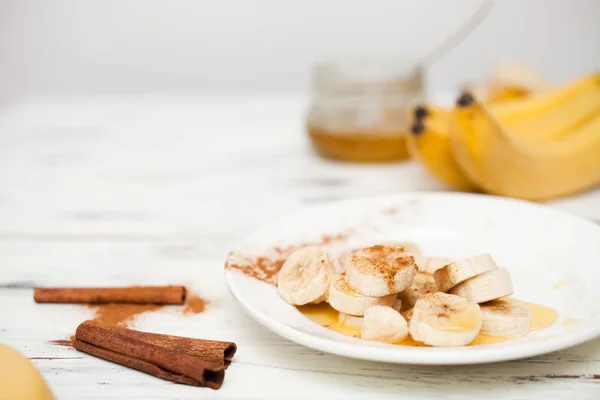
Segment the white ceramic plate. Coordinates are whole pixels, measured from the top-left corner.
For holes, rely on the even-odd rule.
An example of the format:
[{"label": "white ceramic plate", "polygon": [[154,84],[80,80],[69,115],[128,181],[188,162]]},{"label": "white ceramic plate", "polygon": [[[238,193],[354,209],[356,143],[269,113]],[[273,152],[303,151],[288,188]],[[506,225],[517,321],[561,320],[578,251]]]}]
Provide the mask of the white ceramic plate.
[{"label": "white ceramic plate", "polygon": [[[356,232],[331,250],[349,248],[387,241],[411,241],[417,243],[425,254],[460,258],[489,252],[500,266],[508,268],[513,280],[516,298],[552,307],[560,313],[559,320],[550,328],[529,334],[523,338],[502,343],[454,348],[407,347],[383,344],[347,337],[322,327],[305,317],[296,309],[282,300],[274,286],[248,277],[236,270],[226,270],[226,278],[232,293],[251,316],[268,329],[294,342],[325,352],[360,359],[412,364],[465,364],[493,362],[528,357],[562,349],[587,341],[600,335],[600,227],[591,222],[552,208],[526,202],[490,196],[451,193],[413,193],[400,195],[354,199],[307,208],[263,227],[251,235],[235,250],[247,255],[269,254],[269,248],[319,239],[323,234],[334,234],[353,228]],[[567,319],[573,324],[562,323]]]}]

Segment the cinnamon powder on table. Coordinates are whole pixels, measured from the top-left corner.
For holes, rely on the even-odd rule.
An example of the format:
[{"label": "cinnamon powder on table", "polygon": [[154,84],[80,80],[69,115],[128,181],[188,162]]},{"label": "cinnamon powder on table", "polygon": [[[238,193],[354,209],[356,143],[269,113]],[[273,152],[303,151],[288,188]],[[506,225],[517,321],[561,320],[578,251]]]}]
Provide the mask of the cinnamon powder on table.
[{"label": "cinnamon powder on table", "polygon": [[190,295],[186,300],[182,311],[184,315],[194,314],[198,314],[204,312],[208,302],[204,299],[198,296]]},{"label": "cinnamon powder on table", "polygon": [[[136,304],[110,303],[94,306],[88,306],[96,310],[93,320],[107,326],[111,326],[128,327],[131,322],[139,315],[143,313],[158,311],[165,306],[152,304]],[[182,311],[184,315],[204,313],[206,307],[207,301],[199,296],[188,293]]]},{"label": "cinnamon powder on table", "polygon": [[[115,303],[107,303],[109,304],[92,305],[88,305],[87,308],[95,310],[95,314],[92,320],[100,323],[106,326],[112,327],[114,326],[128,328],[138,315],[144,313],[157,311],[165,307],[161,305],[151,304],[137,304]],[[181,312],[185,315],[203,313],[206,307],[207,301],[199,296],[188,294],[186,301]],[[70,340],[52,340],[48,342],[60,346],[71,347],[75,336],[71,336]]]},{"label": "cinnamon powder on table", "polygon": [[162,309],[164,306],[153,304],[134,304],[112,303],[95,306],[89,306],[89,308],[95,309],[95,315],[93,320],[107,326],[114,326],[127,327],[129,323],[133,321],[134,318],[140,314],[148,312],[153,312]]}]

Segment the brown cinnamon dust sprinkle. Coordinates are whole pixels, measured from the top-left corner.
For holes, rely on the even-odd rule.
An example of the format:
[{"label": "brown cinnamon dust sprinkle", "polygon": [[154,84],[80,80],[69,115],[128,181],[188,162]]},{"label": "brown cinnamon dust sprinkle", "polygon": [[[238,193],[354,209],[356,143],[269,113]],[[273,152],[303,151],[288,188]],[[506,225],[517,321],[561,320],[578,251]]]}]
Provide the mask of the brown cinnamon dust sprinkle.
[{"label": "brown cinnamon dust sprinkle", "polygon": [[371,262],[379,272],[383,273],[390,271],[394,273],[402,269],[410,266],[414,264],[414,258],[407,253],[403,247],[388,245],[376,245],[362,249],[362,251],[368,253]]},{"label": "brown cinnamon dust sprinkle", "polygon": [[94,306],[90,306],[88,307],[96,310],[93,320],[107,326],[114,326],[127,327],[130,322],[138,315],[143,313],[156,311],[163,308],[163,306],[154,304],[132,304],[111,303]]},{"label": "brown cinnamon dust sprinkle", "polygon": [[208,302],[204,299],[198,296],[188,295],[186,302],[183,308],[183,314],[185,315],[194,314],[198,314],[204,312]]},{"label": "brown cinnamon dust sprinkle", "polygon": [[403,247],[388,245],[374,245],[357,251],[350,254],[352,262],[377,274],[384,277],[389,288],[393,290],[395,283],[395,276],[399,271],[414,265],[414,258],[407,253]]},{"label": "brown cinnamon dust sprinkle", "polygon": [[230,253],[225,264],[225,269],[235,269],[240,271],[246,275],[256,279],[273,285],[277,285],[277,275],[283,264],[289,255],[294,251],[303,247],[328,245],[346,240],[355,230],[349,230],[343,233],[322,236],[320,240],[312,242],[308,242],[289,246],[284,248],[276,247],[272,249],[272,255],[268,256],[246,257],[238,253]]},{"label": "brown cinnamon dust sprinkle", "polygon": [[348,238],[349,235],[355,231],[351,230],[350,230],[345,233],[340,233],[333,235],[325,235],[322,237],[320,242],[312,244],[315,245],[327,245],[336,242],[343,241]]},{"label": "brown cinnamon dust sprinkle", "polygon": [[[95,316],[91,319],[107,326],[129,327],[136,317],[143,313],[158,311],[164,307],[163,305],[149,304],[136,304],[114,303],[97,305],[88,305],[87,308],[95,310]],[[181,310],[182,314],[186,315],[193,314],[198,314],[204,312],[208,302],[204,299],[196,295],[192,295],[188,293],[185,304]],[[49,343],[61,346],[72,347],[72,341],[76,338],[73,336],[68,340],[51,340]]]}]

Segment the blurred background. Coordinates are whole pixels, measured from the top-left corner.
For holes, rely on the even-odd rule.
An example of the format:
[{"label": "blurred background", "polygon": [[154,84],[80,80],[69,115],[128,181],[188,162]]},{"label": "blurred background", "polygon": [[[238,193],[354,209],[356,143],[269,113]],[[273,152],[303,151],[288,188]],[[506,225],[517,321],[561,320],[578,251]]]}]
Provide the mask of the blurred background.
[{"label": "blurred background", "polygon": [[[337,0],[309,0],[299,1],[257,0],[253,1],[159,0],[0,0],[0,101],[6,103],[22,96],[37,95],[74,95],[104,93],[173,93],[194,94],[305,93],[309,91],[311,67],[319,59],[345,55],[404,56],[424,57],[468,20],[482,4],[481,0],[446,1],[442,0],[402,1],[394,0],[347,1]],[[493,9],[479,27],[458,46],[425,71],[428,92],[452,90],[465,82],[483,78],[498,61],[517,60],[543,72],[549,80],[559,83],[600,66],[600,2],[593,0],[503,0],[494,2]]]},{"label": "blurred background", "polygon": [[[81,232],[97,229],[147,232],[148,226],[118,216],[160,212],[164,230],[196,232],[203,220],[191,221],[184,210],[192,208],[207,221],[220,222],[224,211],[249,230],[269,217],[309,203],[343,199],[351,196],[408,191],[447,190],[483,192],[538,201],[552,200],[575,212],[600,220],[600,24],[600,0],[472,0],[370,1],[184,0],[0,0],[0,169],[5,188],[0,188],[0,215],[8,230],[50,231],[58,229]],[[471,134],[467,118],[461,129],[450,130],[449,120],[459,92],[467,87],[501,124]],[[64,225],[63,209],[77,216],[75,225]],[[468,97],[462,99],[464,113],[474,112]],[[232,209],[242,203],[253,211]],[[180,215],[169,207],[180,204]],[[486,123],[485,113],[475,114]],[[237,236],[241,228],[230,226]]]}]

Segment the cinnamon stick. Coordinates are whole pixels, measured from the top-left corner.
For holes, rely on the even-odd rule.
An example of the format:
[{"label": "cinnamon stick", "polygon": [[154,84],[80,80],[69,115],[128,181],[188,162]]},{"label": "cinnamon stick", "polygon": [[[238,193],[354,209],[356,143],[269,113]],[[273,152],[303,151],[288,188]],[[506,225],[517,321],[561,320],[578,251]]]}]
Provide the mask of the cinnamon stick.
[{"label": "cinnamon stick", "polygon": [[207,340],[208,339],[198,339],[169,335],[144,332],[115,326],[114,330],[126,336],[159,346],[166,349],[180,353],[183,353],[225,366],[225,369],[230,364],[237,350],[236,344],[232,342]]},{"label": "cinnamon stick", "polygon": [[[76,338],[73,345],[76,349],[113,362],[148,373],[152,375],[179,383],[197,386],[204,386],[217,389],[222,385],[224,378],[224,368],[225,349],[221,354],[220,358],[216,358],[217,350],[200,351],[202,342],[206,348],[223,348],[223,342],[207,341],[147,333],[130,330],[124,328],[106,327],[90,321],[87,321],[79,325],[76,331]],[[229,343],[234,347],[229,352],[229,360],[235,352],[235,344]],[[185,345],[186,341],[196,350],[188,351]],[[200,358],[200,354],[205,354],[207,359]],[[165,347],[157,343],[165,344]]]},{"label": "cinnamon stick", "polygon": [[153,304],[183,304],[186,296],[186,290],[184,286],[131,286],[133,287],[110,288],[36,288],[34,292],[34,300],[38,303],[86,303],[91,304],[114,303]]}]

